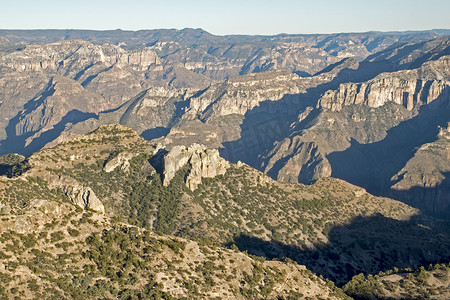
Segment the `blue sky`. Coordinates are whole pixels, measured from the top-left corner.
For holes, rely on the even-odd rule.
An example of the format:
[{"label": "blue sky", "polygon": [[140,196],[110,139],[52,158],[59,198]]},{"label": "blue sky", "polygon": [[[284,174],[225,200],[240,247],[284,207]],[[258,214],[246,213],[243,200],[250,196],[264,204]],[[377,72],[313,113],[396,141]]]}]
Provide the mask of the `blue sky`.
[{"label": "blue sky", "polygon": [[384,31],[407,30],[422,30],[438,28],[450,29],[450,0],[444,0],[329,0],[316,1],[290,0],[228,0],[224,1],[206,0],[168,0],[150,1],[128,0],[124,1],[112,0],[80,0],[76,1],[58,0],[0,0],[0,29],[96,29],[100,30],[115,29],[132,30],[166,28],[202,28],[214,34],[260,34],[358,32],[375,30]]}]

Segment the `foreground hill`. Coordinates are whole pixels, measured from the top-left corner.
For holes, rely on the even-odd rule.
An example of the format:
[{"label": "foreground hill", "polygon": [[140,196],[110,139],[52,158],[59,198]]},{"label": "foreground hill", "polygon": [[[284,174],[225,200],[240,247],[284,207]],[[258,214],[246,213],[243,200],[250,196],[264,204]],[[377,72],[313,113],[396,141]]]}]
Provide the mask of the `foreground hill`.
[{"label": "foreground hill", "polygon": [[[2,211],[8,215],[24,214],[38,200],[68,201],[82,208],[104,212],[107,217],[139,227],[143,227],[190,239],[210,241],[268,258],[287,257],[342,285],[360,272],[374,274],[394,268],[414,268],[430,263],[446,262],[450,260],[448,222],[422,216],[418,210],[395,200],[372,196],[362,189],[334,178],[321,179],[309,186],[296,183],[280,183],[242,163],[231,164],[219,157],[218,152],[198,145],[190,147],[176,146],[169,151],[146,141],[134,131],[122,125],[105,125],[88,135],[64,142],[55,147],[39,151],[6,172],[11,179],[2,178]],[[31,226],[33,218],[29,218],[21,227]],[[5,225],[1,228],[17,230],[16,225]]]},{"label": "foreground hill", "polygon": [[330,282],[318,277],[304,267],[291,262],[269,261],[220,247],[164,235],[121,223],[94,212],[86,212],[60,199],[45,199],[44,194],[40,200],[30,198],[29,207],[18,213],[3,214],[1,219],[0,250],[1,259],[0,290],[3,299],[17,297],[31,299],[46,299],[50,298],[67,299],[121,299],[146,298],[165,299],[186,298],[209,299],[217,297],[224,299],[244,299],[265,298],[274,299],[278,297],[344,299],[348,297]]},{"label": "foreground hill", "polygon": [[[146,159],[156,148],[137,135],[134,131],[119,125],[106,125],[86,137],[65,142],[55,148],[43,150],[27,158],[11,155],[2,158],[4,176],[0,177],[1,204],[0,231],[0,294],[7,299],[14,297],[34,298],[83,299],[177,298],[274,299],[281,297],[343,299],[349,298],[330,281],[319,277],[304,267],[290,261],[270,261],[211,243],[199,236],[194,241],[154,232],[150,229],[174,225],[167,217],[170,201],[179,201],[182,195],[175,192],[188,190],[184,182],[173,178],[172,186],[164,187],[149,176],[157,175]],[[137,227],[128,223],[144,225],[148,228]],[[179,212],[182,207],[175,207],[175,213]],[[157,216],[157,222],[152,217]]]}]

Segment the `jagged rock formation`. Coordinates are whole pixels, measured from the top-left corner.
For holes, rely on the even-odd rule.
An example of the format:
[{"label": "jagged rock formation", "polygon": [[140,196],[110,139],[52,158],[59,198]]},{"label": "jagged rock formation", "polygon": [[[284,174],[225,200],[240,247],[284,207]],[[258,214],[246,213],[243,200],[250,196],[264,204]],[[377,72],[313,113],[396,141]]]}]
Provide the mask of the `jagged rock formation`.
[{"label": "jagged rock formation", "polygon": [[337,90],[327,91],[320,99],[318,105],[319,107],[337,111],[341,110],[343,105],[365,105],[375,108],[382,106],[387,102],[392,102],[404,106],[409,110],[421,105],[426,105],[441,97],[448,97],[449,84],[449,56],[444,56],[438,60],[425,64],[421,68],[413,70],[401,71],[393,73],[384,73],[367,82],[359,83],[349,83],[341,84]]},{"label": "jagged rock formation", "polygon": [[74,186],[68,186],[64,188],[66,196],[76,205],[83,209],[90,209],[99,212],[104,213],[105,211],[104,206],[100,200],[97,197],[93,191],[90,187]]},{"label": "jagged rock formation", "polygon": [[181,146],[176,146],[163,156],[163,185],[167,187],[178,171],[187,165],[189,165],[189,169],[188,174],[185,179],[186,186],[191,190],[195,190],[202,181],[202,178],[211,178],[220,175],[224,175],[229,166],[229,163],[219,156],[219,152],[214,149],[208,149],[203,145],[195,144],[189,147]]},{"label": "jagged rock formation", "polygon": [[305,91],[305,86],[311,81],[308,79],[304,79],[292,73],[280,71],[274,71],[275,72],[256,73],[229,79],[222,83],[214,85],[205,90],[199,96],[195,96],[190,99],[188,115],[194,116],[199,115],[201,119],[205,119],[235,114],[244,115],[264,101],[276,101],[288,94],[298,94]]},{"label": "jagged rock formation", "polygon": [[136,154],[128,152],[120,152],[106,162],[103,168],[104,171],[108,173],[113,171],[114,170],[119,166],[122,171],[127,172],[129,171],[130,163],[129,161],[134,157],[136,156]]}]

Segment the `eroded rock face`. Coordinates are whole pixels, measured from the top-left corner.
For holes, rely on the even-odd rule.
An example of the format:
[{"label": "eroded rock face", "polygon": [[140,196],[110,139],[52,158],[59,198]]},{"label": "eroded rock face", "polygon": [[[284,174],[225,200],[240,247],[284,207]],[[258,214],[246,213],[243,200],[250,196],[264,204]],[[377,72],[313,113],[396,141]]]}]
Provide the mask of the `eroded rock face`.
[{"label": "eroded rock face", "polygon": [[224,116],[235,114],[244,115],[264,101],[277,101],[287,95],[299,94],[304,92],[306,86],[310,83],[310,79],[301,78],[295,74],[283,71],[274,71],[272,72],[248,74],[243,76],[228,79],[224,83],[216,84],[212,86],[199,95],[191,98],[188,115],[192,117],[200,115],[202,119]]},{"label": "eroded rock face", "polygon": [[90,187],[74,186],[66,186],[64,189],[65,193],[74,204],[84,209],[89,209],[104,213],[105,211],[104,207],[101,201],[97,197],[93,191]]},{"label": "eroded rock face", "polygon": [[129,66],[138,70],[148,69],[149,65],[161,63],[158,57],[153,50],[147,48],[130,51],[125,50],[120,47],[111,44],[97,45],[84,41],[77,40],[73,41],[62,41],[44,45],[35,44],[27,45],[23,50],[6,55],[0,59],[0,63],[16,71],[37,71],[52,70],[56,71],[60,68],[67,68],[73,72],[78,72],[84,67],[100,62],[110,66],[117,63],[121,66]]},{"label": "eroded rock face", "polygon": [[393,102],[405,106],[408,110],[412,110],[416,105],[428,104],[437,99],[449,86],[449,82],[441,80],[423,81],[419,79],[410,81],[400,78],[386,78],[366,83],[361,83],[357,84],[353,83],[343,84],[335,91],[329,91],[320,99],[319,106],[334,111],[340,111],[344,105],[363,104],[375,108],[382,106],[387,102]]},{"label": "eroded rock face", "polygon": [[48,86],[40,95],[29,104],[34,106],[34,109],[24,109],[20,112],[18,121],[15,127],[16,134],[21,135],[32,132],[36,132],[40,130],[44,131],[50,129],[61,121],[64,117],[75,121],[90,113],[96,113],[108,107],[105,100],[97,95],[86,90],[80,84],[73,80],[63,76],[55,76],[49,81]]},{"label": "eroded rock face", "polygon": [[375,108],[382,106],[388,102],[393,102],[397,104],[402,105],[409,110],[422,105],[427,105],[438,99],[449,95],[448,90],[450,86],[449,65],[449,56],[444,56],[438,60],[428,62],[418,69],[401,71],[381,74],[373,79],[366,82],[358,83],[349,83],[341,84],[338,89],[327,91],[320,99],[317,107],[329,109],[333,111],[340,111],[344,105],[360,104]]},{"label": "eroded rock face", "polygon": [[127,172],[129,171],[130,163],[129,161],[136,156],[135,154],[128,152],[121,152],[106,162],[105,166],[104,166],[103,170],[108,173],[113,171],[114,170],[118,167],[120,167],[122,171]]},{"label": "eroded rock face", "polygon": [[187,187],[192,190],[195,190],[200,183],[201,185],[202,178],[211,178],[216,176],[225,174],[225,173],[229,166],[229,162],[220,157],[217,149],[208,149],[202,145],[195,144],[189,147],[179,146],[174,147],[163,157],[163,183],[166,187],[174,177],[177,171],[189,164],[189,169],[188,174],[185,180]]}]

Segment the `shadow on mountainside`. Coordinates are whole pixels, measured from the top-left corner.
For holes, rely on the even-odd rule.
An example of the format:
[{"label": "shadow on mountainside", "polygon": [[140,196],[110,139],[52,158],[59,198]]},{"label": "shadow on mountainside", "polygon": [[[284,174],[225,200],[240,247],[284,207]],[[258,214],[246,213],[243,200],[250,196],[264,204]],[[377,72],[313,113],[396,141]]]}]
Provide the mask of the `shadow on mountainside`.
[{"label": "shadow on mountainside", "polygon": [[[365,188],[369,192],[376,195],[386,196],[390,196],[390,190],[392,183],[391,178],[398,173],[413,156],[421,145],[435,141],[438,133],[438,126],[446,126],[450,119],[450,90],[447,88],[438,99],[427,105],[421,107],[417,116],[413,118],[400,123],[399,125],[387,131],[387,135],[383,140],[369,144],[361,144],[354,140],[351,141],[351,146],[343,151],[330,153],[327,158],[331,165],[332,169],[332,177],[339,178],[354,184]],[[396,199],[402,199],[401,196]]]},{"label": "shadow on mountainside", "polygon": [[166,127],[158,127],[154,128],[148,129],[142,132],[141,135],[144,139],[149,141],[153,139],[160,138],[167,135],[170,131],[170,129]]},{"label": "shadow on mountainside", "polygon": [[[259,158],[266,155],[273,147],[275,143],[289,136],[292,131],[299,131],[306,128],[319,111],[316,107],[320,97],[324,92],[338,88],[341,83],[350,82],[363,82],[372,79],[380,73],[393,70],[393,65],[387,61],[379,61],[375,62],[365,62],[359,63],[357,69],[352,69],[348,67],[343,67],[332,81],[323,83],[311,88],[307,89],[306,93],[300,94],[288,94],[276,101],[265,101],[246,113],[243,122],[240,126],[241,134],[239,139],[223,143],[223,148],[219,149],[222,157],[233,162],[242,161],[253,167],[261,170],[261,165],[265,163]],[[314,108],[310,115],[305,119],[298,123],[298,116],[305,111],[307,107]],[[318,74],[331,71],[342,64],[346,64],[346,59],[326,68],[323,72],[316,73]],[[277,172],[273,171],[270,175],[276,179]]]},{"label": "shadow on mountainside", "polygon": [[437,221],[421,216],[417,216],[407,221],[401,221],[385,217],[380,214],[369,217],[358,217],[349,224],[332,228],[328,234],[329,240],[328,244],[316,246],[316,249],[304,249],[274,241],[266,241],[246,235],[235,236],[234,244],[241,250],[270,259],[286,257],[291,259],[306,267],[313,272],[324,276],[341,286],[359,273],[374,274],[394,268],[414,268],[432,263],[448,262],[450,258],[449,248],[450,244],[449,233],[450,229],[448,221]]},{"label": "shadow on mountainside", "polygon": [[394,189],[390,189],[389,197],[400,201],[417,208],[423,212],[431,215],[435,217],[450,219],[450,172],[441,173],[445,178],[440,184],[433,187],[415,186],[409,189],[404,190]]},{"label": "shadow on mountainside", "polygon": [[0,154],[13,153],[17,153],[28,156],[44,147],[48,143],[57,138],[64,130],[67,124],[75,124],[91,118],[95,118],[98,116],[93,113],[87,113],[76,110],[71,110],[55,125],[50,129],[41,133],[38,137],[34,138],[27,146],[25,141],[39,131],[28,132],[22,135],[16,135],[16,126],[19,122],[22,115],[18,115],[11,120],[6,128],[7,138],[1,142]]},{"label": "shadow on mountainside", "polygon": [[286,95],[281,99],[277,101],[265,101],[261,103],[256,107],[245,114],[242,124],[240,126],[240,139],[222,143],[224,147],[219,149],[221,156],[232,162],[242,161],[255,168],[259,168],[260,164],[258,156],[270,150],[273,146],[274,142],[280,141],[289,135],[290,128],[290,124],[297,120],[298,114],[305,110],[308,106],[314,105],[313,97],[308,94],[302,94],[298,95]]}]

